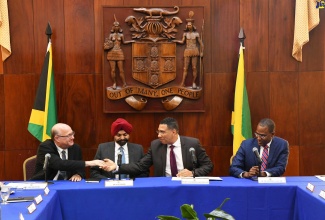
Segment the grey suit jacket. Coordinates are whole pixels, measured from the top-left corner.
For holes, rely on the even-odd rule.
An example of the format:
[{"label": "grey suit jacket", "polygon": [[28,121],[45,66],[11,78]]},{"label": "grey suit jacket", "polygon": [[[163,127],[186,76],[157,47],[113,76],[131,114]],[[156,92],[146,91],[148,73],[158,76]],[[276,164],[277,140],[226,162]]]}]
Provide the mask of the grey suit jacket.
[{"label": "grey suit jacket", "polygon": [[[167,145],[161,143],[159,139],[155,139],[157,140],[152,141],[148,152],[139,162],[135,163],[121,165],[118,172],[125,173],[136,174],[141,173],[148,169],[154,164],[154,177],[162,177],[166,176],[165,172],[166,168],[166,163]],[[206,176],[211,172],[213,168],[213,164],[212,162],[206,153],[205,149],[201,145],[198,139],[190,137],[180,136],[181,145],[182,151],[182,156],[184,168],[193,171],[193,165],[189,149],[193,147],[197,158],[197,166],[195,170],[195,176]]]},{"label": "grey suit jacket", "polygon": [[[113,161],[115,161],[115,142],[107,142],[99,144],[95,157],[93,158],[96,159],[102,160],[107,158]],[[135,163],[141,159],[144,155],[143,147],[141,145],[132,143],[127,143],[129,159],[129,163]],[[105,171],[97,167],[92,167],[90,170],[91,177],[100,179],[107,178],[115,178],[115,173]],[[148,168],[146,171],[137,175],[134,175],[130,174],[130,178],[139,177],[145,177],[149,175],[149,173]],[[128,174],[130,173],[126,173],[124,174]]]}]

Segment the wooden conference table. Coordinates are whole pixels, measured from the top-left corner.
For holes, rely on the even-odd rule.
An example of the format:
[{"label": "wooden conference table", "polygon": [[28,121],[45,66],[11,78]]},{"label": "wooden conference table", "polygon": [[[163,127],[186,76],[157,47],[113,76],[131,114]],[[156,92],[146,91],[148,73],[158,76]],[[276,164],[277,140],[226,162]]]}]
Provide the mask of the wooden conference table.
[{"label": "wooden conference table", "polygon": [[[29,215],[27,207],[32,202],[12,203],[5,205],[1,205],[3,220],[19,219],[19,212],[23,215],[24,219],[51,219],[55,220],[66,219],[103,219],[122,220],[126,219],[147,220],[153,220],[159,215],[170,215],[181,218],[180,208],[181,204],[193,204],[195,210],[198,214],[199,219],[205,219],[203,213],[209,213],[220,205],[225,198],[231,198],[222,208],[236,219],[264,219],[299,220],[304,219],[325,220],[325,200],[319,196],[320,191],[325,189],[325,182],[313,176],[305,177],[286,177],[286,183],[261,183],[247,179],[241,179],[230,177],[221,177],[223,181],[212,181],[207,185],[185,185],[178,181],[172,181],[170,177],[163,177],[139,178],[135,180],[133,186],[105,187],[105,179],[97,183],[86,183],[83,179],[81,182],[57,181],[48,186],[50,193],[45,196],[43,190],[17,190],[12,197],[25,196],[35,196],[42,195],[43,200],[34,212]],[[314,192],[310,192],[306,187],[308,183],[314,184],[315,188]]]}]

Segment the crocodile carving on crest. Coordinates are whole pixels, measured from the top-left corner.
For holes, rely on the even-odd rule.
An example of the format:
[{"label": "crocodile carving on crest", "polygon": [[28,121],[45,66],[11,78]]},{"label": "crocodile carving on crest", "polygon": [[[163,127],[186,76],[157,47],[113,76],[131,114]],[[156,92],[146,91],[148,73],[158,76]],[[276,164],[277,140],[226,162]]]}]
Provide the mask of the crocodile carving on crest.
[{"label": "crocodile carving on crest", "polygon": [[149,17],[156,16],[158,16],[162,17],[164,15],[173,15],[178,13],[179,12],[179,8],[178,6],[174,6],[175,11],[169,11],[159,8],[135,8],[132,10],[139,12],[144,13],[149,15]]}]

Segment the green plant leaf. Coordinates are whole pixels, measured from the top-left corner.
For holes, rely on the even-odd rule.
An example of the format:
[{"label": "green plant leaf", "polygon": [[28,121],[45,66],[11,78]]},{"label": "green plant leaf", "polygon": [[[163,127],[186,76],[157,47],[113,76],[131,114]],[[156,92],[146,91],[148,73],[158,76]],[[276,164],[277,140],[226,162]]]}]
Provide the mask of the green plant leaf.
[{"label": "green plant leaf", "polygon": [[219,218],[227,220],[235,220],[234,217],[222,210],[221,209],[224,204],[229,200],[230,200],[230,198],[226,198],[221,204],[220,206],[208,214],[204,214],[205,217],[208,218]]},{"label": "green plant leaf", "polygon": [[173,216],[167,216],[161,215],[156,217],[161,220],[179,220],[181,219]]},{"label": "green plant leaf", "polygon": [[197,214],[195,210],[194,210],[192,205],[187,204],[183,204],[180,208],[181,209],[182,217],[188,219],[194,220],[198,220]]},{"label": "green plant leaf", "polygon": [[235,220],[235,218],[229,214],[225,212],[224,211],[219,209],[216,209],[214,210],[208,214],[204,214],[205,217],[208,218],[219,218],[227,220]]}]

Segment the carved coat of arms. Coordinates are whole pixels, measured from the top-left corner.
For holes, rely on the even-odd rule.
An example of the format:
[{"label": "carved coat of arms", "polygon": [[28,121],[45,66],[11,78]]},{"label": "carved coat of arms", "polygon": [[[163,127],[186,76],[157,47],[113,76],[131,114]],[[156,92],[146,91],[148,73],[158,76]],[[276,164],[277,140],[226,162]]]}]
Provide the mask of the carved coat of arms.
[{"label": "carved coat of arms", "polygon": [[[203,45],[202,34],[198,33],[194,24],[194,11],[188,11],[184,32],[181,38],[177,40],[177,35],[184,20],[177,16],[180,10],[179,6],[175,6],[172,10],[157,8],[133,8],[133,12],[138,15],[128,15],[125,19],[131,39],[127,41],[125,37],[119,21],[114,17],[114,21],[109,36],[105,36],[104,49],[107,53],[106,58],[110,68],[110,73],[103,74],[109,74],[113,84],[106,86],[106,98],[110,100],[119,100],[124,99],[126,103],[134,109],[139,111],[143,109],[151,99],[160,99],[161,103],[165,110],[169,111],[175,109],[182,103],[183,99],[195,100],[199,100],[202,95],[203,63]],[[124,53],[123,48],[124,44],[132,44],[131,50],[131,57],[127,57]],[[184,45],[185,49],[182,52],[182,57],[178,57],[177,49],[177,45]],[[139,83],[134,83],[127,79],[127,74],[132,75],[132,79]],[[174,82],[178,74],[181,75],[179,82]],[[128,58],[129,63],[124,62]],[[117,78],[122,82],[119,84]],[[201,30],[203,33],[203,24]]]}]

